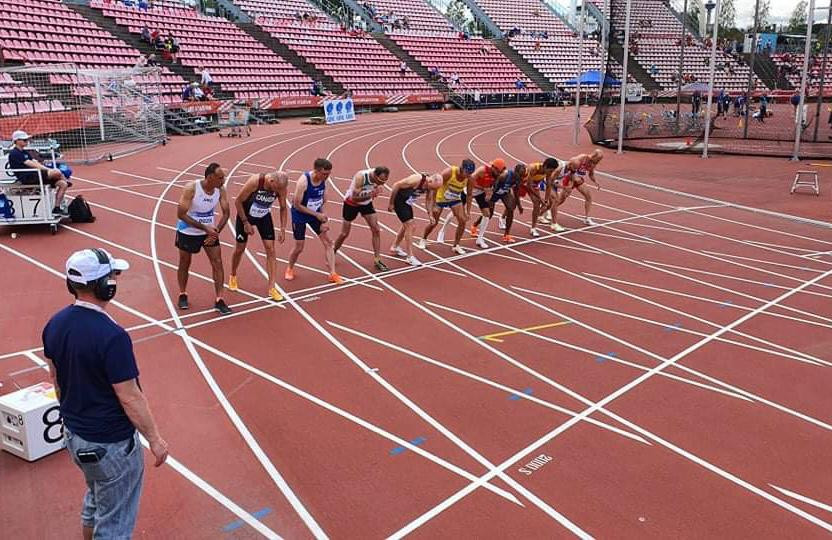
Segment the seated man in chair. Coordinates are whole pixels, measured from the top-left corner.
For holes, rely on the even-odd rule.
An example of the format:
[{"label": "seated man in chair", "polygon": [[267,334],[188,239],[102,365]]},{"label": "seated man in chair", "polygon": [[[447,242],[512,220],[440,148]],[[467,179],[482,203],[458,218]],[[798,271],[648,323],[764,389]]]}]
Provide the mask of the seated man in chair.
[{"label": "seated man in chair", "polygon": [[60,170],[47,167],[32,157],[29,151],[24,150],[30,137],[25,131],[18,130],[13,133],[12,140],[14,146],[8,154],[8,166],[13,172],[18,181],[24,185],[39,185],[42,179],[44,186],[53,186],[56,190],[54,206],[52,211],[53,215],[68,216],[68,212],[60,207],[67,189],[71,185]]}]

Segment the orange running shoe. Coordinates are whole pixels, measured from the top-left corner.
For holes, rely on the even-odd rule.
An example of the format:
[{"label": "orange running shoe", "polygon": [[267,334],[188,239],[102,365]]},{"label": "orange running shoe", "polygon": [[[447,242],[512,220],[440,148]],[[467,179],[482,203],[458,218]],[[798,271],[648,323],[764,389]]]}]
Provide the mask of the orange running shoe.
[{"label": "orange running shoe", "polygon": [[503,243],[508,244],[514,243],[517,241],[510,235],[504,235],[502,238]]},{"label": "orange running shoe", "polygon": [[284,274],[284,278],[288,281],[294,280],[295,277],[293,268],[287,267]]},{"label": "orange running shoe", "polygon": [[472,236],[476,237],[478,234],[478,228],[476,225],[472,225],[470,232],[471,236]]},{"label": "orange running shoe", "polygon": [[337,284],[339,285],[344,283],[344,281],[342,277],[336,273],[332,273],[329,277],[329,281],[332,283]]}]

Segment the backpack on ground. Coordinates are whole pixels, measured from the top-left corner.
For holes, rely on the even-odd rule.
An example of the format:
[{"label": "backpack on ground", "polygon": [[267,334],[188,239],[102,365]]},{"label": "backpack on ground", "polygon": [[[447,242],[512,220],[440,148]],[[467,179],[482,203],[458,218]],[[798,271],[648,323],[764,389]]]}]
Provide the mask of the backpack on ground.
[{"label": "backpack on ground", "polygon": [[81,195],[77,195],[69,205],[68,209],[71,220],[76,223],[90,223],[95,221],[95,217],[93,215],[90,207],[86,200]]}]

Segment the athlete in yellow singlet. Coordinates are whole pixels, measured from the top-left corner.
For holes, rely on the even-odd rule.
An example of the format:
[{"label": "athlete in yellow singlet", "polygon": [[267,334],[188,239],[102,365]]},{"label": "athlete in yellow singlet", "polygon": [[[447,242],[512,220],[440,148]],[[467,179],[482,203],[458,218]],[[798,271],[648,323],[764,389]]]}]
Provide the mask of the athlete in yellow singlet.
[{"label": "athlete in yellow singlet", "polygon": [[[538,218],[551,207],[553,208],[553,220],[556,224],[556,205],[551,204],[555,200],[552,195],[557,188],[554,183],[561,168],[560,163],[554,158],[548,158],[541,162],[533,163],[528,166],[526,175],[519,190],[519,198],[528,195],[533,205],[532,220],[530,232],[533,237],[537,237],[541,233],[537,230]],[[518,198],[518,206],[521,204]]]},{"label": "athlete in yellow singlet", "polygon": [[470,194],[474,186],[471,177],[475,169],[474,161],[464,159],[460,167],[453,166],[446,169],[442,172],[443,183],[436,193],[435,204],[431,204],[427,209],[430,220],[423,233],[422,237],[417,243],[417,247],[425,250],[427,238],[436,227],[445,208],[449,208],[457,221],[457,229],[452,250],[458,254],[466,253],[459,245],[465,229],[465,225],[471,208],[472,198],[466,196],[466,192]]}]

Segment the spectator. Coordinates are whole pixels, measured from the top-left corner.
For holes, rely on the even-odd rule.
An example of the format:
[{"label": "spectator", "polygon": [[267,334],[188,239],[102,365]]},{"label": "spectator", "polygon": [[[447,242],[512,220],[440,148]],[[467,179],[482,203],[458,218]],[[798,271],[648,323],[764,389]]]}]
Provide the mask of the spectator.
[{"label": "spectator", "polygon": [[192,101],[205,101],[207,98],[200,85],[198,82],[191,83],[192,89]]},{"label": "spectator", "polygon": [[759,122],[764,123],[767,115],[768,109],[768,99],[766,95],[761,95],[760,99]]},{"label": "spectator", "polygon": [[481,95],[480,90],[476,89],[473,94],[474,108],[476,109],[480,108]]},{"label": "spectator", "polygon": [[440,78],[440,72],[438,66],[433,66],[435,67],[430,68],[429,73],[430,71],[430,77],[432,81],[438,81]]},{"label": "spectator", "polygon": [[147,0],[139,0],[138,3],[138,7],[139,9],[144,11],[148,11],[149,7],[149,4]]},{"label": "spectator", "polygon": [[201,69],[201,85],[204,87],[209,87],[213,84],[213,80],[211,75],[207,68],[203,67]]},{"label": "spectator", "polygon": [[402,61],[400,64],[400,73],[403,78],[406,74],[407,72],[407,66],[406,62]]},{"label": "spectator", "polygon": [[66,262],[66,284],[75,297],[75,303],[62,309],[49,320],[42,333],[44,352],[59,403],[68,453],[85,477],[87,488],[81,513],[83,538],[130,538],[135,524],[141,492],[144,468],[143,452],[136,429],[148,440],[157,467],[163,464],[168,454],[167,444],[161,436],[138,382],[139,374],[130,337],[105,311],[116,292],[117,275],[129,268],[127,261],[116,259],[102,249],[86,249],[72,254]]},{"label": "spectator", "polygon": [[541,49],[541,43],[539,39],[535,41],[534,46],[534,50],[536,51],[540,51]]},{"label": "spectator", "polygon": [[691,99],[692,109],[692,113],[694,116],[699,114],[701,103],[702,98],[699,89],[693,92]]},{"label": "spectator", "polygon": [[166,50],[169,55],[171,61],[175,63],[177,61],[176,56],[180,49],[178,42],[175,37],[170,33],[165,40],[164,44]]},{"label": "spectator", "polygon": [[52,211],[53,216],[67,216],[68,212],[61,207],[66,189],[71,185],[70,179],[65,177],[61,171],[55,168],[48,168],[35,158],[30,151],[25,150],[30,137],[25,131],[19,130],[12,134],[13,147],[8,154],[8,168],[14,171],[14,175],[20,184],[37,186],[42,183],[56,188],[55,201],[55,206]]},{"label": "spectator", "polygon": [[149,44],[152,44],[151,33],[149,29],[146,25],[142,25],[141,36],[141,41],[145,42]]},{"label": "spectator", "polygon": [[518,77],[515,81],[515,87],[517,90],[521,90],[526,89],[526,85],[522,78]]},{"label": "spectator", "polygon": [[651,64],[650,68],[649,69],[650,75],[654,77],[658,75],[659,74],[659,70],[657,66],[655,64]]},{"label": "spectator", "polygon": [[181,94],[181,98],[183,102],[192,101],[193,99],[193,87],[190,83],[186,83]]},{"label": "spectator", "polygon": [[405,15],[402,20],[402,25],[405,30],[410,30],[410,21],[407,15]]}]

